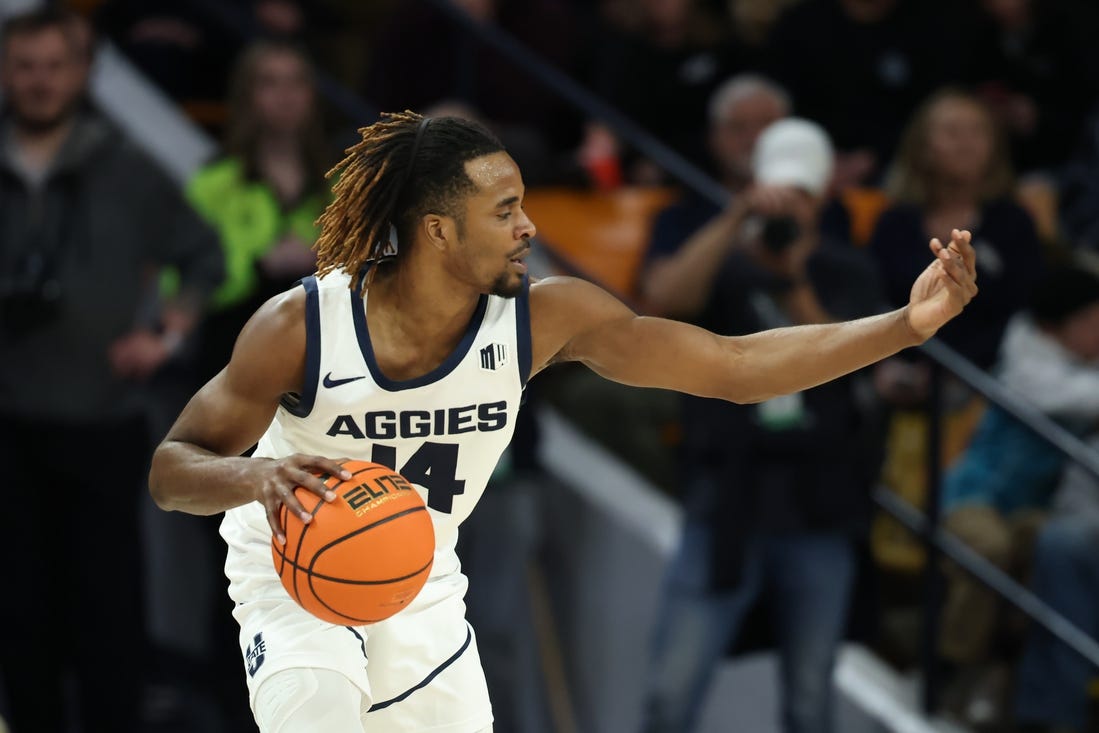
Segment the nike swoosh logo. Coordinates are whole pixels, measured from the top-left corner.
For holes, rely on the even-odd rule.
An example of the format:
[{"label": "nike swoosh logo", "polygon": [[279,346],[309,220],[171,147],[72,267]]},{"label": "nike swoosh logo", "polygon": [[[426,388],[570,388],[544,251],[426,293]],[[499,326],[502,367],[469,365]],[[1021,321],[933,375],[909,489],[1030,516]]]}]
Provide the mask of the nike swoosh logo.
[{"label": "nike swoosh logo", "polygon": [[332,374],[330,371],[323,379],[323,386],[326,388],[331,388],[366,378],[364,376],[360,376],[338,379],[332,379]]}]

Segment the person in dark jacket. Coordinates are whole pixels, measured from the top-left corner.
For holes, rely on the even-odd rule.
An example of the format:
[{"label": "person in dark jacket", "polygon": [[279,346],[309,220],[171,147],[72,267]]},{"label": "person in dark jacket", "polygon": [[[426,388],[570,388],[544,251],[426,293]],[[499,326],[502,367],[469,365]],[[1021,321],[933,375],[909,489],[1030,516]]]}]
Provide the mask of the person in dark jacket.
[{"label": "person in dark jacket", "polygon": [[[647,733],[687,733],[696,729],[711,681],[726,649],[742,633],[752,606],[766,598],[780,652],[782,729],[788,733],[826,733],[833,730],[832,676],[836,651],[845,631],[856,566],[856,542],[867,526],[870,480],[877,467],[863,438],[871,424],[856,397],[855,376],[748,406],[689,396],[684,405],[685,526],[669,568],[654,637],[653,660],[641,730]],[[832,144],[818,124],[788,117],[769,125],[754,145],[752,183],[736,197],[729,213],[729,243],[707,298],[679,315],[719,334],[735,335],[771,327],[827,322],[874,313],[880,302],[873,265],[862,251],[821,233],[821,217],[833,168]],[[696,238],[668,257],[687,257]]]},{"label": "person in dark jacket", "polygon": [[[66,699],[76,700],[82,731],[134,731],[142,675],[138,503],[150,447],[139,386],[173,355],[197,318],[201,305],[222,277],[223,265],[215,237],[188,208],[176,186],[112,127],[87,110],[84,100],[85,65],[70,16],[50,10],[11,18],[0,33],[0,70],[5,108],[0,119],[0,389],[0,461],[5,467],[5,493],[11,504],[5,540],[19,558],[10,564],[4,583],[10,592],[0,606],[0,658],[14,732],[48,733],[67,731]],[[182,274],[180,297],[157,311],[150,307],[159,268],[170,263]],[[75,695],[65,695],[66,680],[75,680]]]}]

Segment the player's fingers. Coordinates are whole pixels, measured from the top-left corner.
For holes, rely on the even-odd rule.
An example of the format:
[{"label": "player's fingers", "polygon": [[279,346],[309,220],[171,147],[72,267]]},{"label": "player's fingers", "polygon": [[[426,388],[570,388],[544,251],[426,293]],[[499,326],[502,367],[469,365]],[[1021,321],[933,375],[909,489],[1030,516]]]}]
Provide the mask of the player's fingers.
[{"label": "player's fingers", "polygon": [[967,270],[960,256],[948,250],[944,250],[942,260],[942,269],[958,286],[968,290],[966,283],[970,278]]},{"label": "player's fingers", "polygon": [[975,272],[976,256],[976,252],[972,245],[972,234],[967,230],[960,230],[956,229],[952,231],[952,239],[950,247],[959,253],[968,269]]},{"label": "player's fingers", "polygon": [[964,304],[969,302],[975,293],[975,287],[959,257],[955,256],[952,262],[939,268],[939,277],[947,288],[956,295]]},{"label": "player's fingers", "polygon": [[970,298],[977,294],[977,287],[975,281],[975,274],[968,263],[965,260],[964,256],[952,248],[945,251],[951,254],[945,265],[946,268],[954,279]]},{"label": "player's fingers", "polygon": [[341,462],[350,459],[342,459],[338,460],[320,456],[301,454],[295,454],[291,457],[295,466],[302,469],[315,469],[332,476],[336,476],[343,480],[351,479],[351,473],[341,465]]},{"label": "player's fingers", "polygon": [[[336,494],[329,489],[327,482],[328,478],[335,477],[341,480],[350,479],[352,474],[341,465],[340,461],[320,456],[300,454],[294,454],[289,457],[286,474],[289,480],[294,481],[321,497],[330,502],[335,500]],[[315,474],[323,474],[318,478]]]},{"label": "player's fingers", "polygon": [[[287,470],[286,475],[292,485],[299,486],[308,490],[327,501],[335,500],[335,494],[326,484],[322,478],[302,469],[291,468]],[[302,507],[294,495],[292,490],[287,490],[295,505],[290,507],[303,517],[303,521],[308,521],[307,517],[312,518]]]},{"label": "player's fingers", "polygon": [[286,540],[285,533],[278,516],[278,508],[281,504],[277,501],[265,501],[266,516],[274,537],[280,545],[286,545]]},{"label": "player's fingers", "polygon": [[939,257],[941,252],[944,248],[941,242],[938,238],[932,238],[929,243],[929,247],[932,253],[937,257]]},{"label": "player's fingers", "polygon": [[309,523],[312,519],[311,515],[304,507],[298,499],[292,488],[281,484],[276,490],[277,497],[288,509],[299,517],[303,523]]},{"label": "player's fingers", "polygon": [[352,474],[342,464],[350,460],[346,458],[336,460],[327,458],[315,458],[316,463],[314,465],[323,469],[329,474],[338,477],[342,480],[347,480],[351,478]]}]

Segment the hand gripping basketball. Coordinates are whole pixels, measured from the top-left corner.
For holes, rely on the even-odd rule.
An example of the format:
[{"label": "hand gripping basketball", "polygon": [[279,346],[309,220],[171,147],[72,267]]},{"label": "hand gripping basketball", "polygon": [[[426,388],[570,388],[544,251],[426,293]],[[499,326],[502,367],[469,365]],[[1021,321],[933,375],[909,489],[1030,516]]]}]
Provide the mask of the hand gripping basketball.
[{"label": "hand gripping basketball", "polygon": [[304,609],[320,619],[337,625],[362,625],[380,621],[400,611],[421,591],[433,566],[435,540],[432,519],[419,493],[404,477],[384,466],[363,461],[343,460],[338,473],[316,477],[324,489],[297,487],[293,493],[307,509],[310,521],[300,521],[284,501],[278,516],[285,528],[285,542],[271,541],[273,564],[287,593]]},{"label": "hand gripping basketball", "polygon": [[294,490],[300,487],[329,502],[334,501],[337,496],[324,482],[320,475],[337,476],[341,479],[351,478],[350,472],[343,468],[339,460],[301,454],[294,454],[281,459],[259,461],[257,499],[264,505],[274,541],[282,545],[286,543],[285,529],[280,514],[280,507],[284,506],[305,523],[309,523],[313,517],[304,507]]}]

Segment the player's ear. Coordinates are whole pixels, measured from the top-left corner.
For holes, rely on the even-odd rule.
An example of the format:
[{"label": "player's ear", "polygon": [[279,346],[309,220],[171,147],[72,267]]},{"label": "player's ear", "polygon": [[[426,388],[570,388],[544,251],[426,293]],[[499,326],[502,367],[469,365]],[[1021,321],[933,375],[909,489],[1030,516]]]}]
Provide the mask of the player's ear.
[{"label": "player's ear", "polygon": [[454,222],[450,217],[432,213],[424,216],[421,221],[422,227],[429,244],[440,251],[444,250],[456,240]]}]

